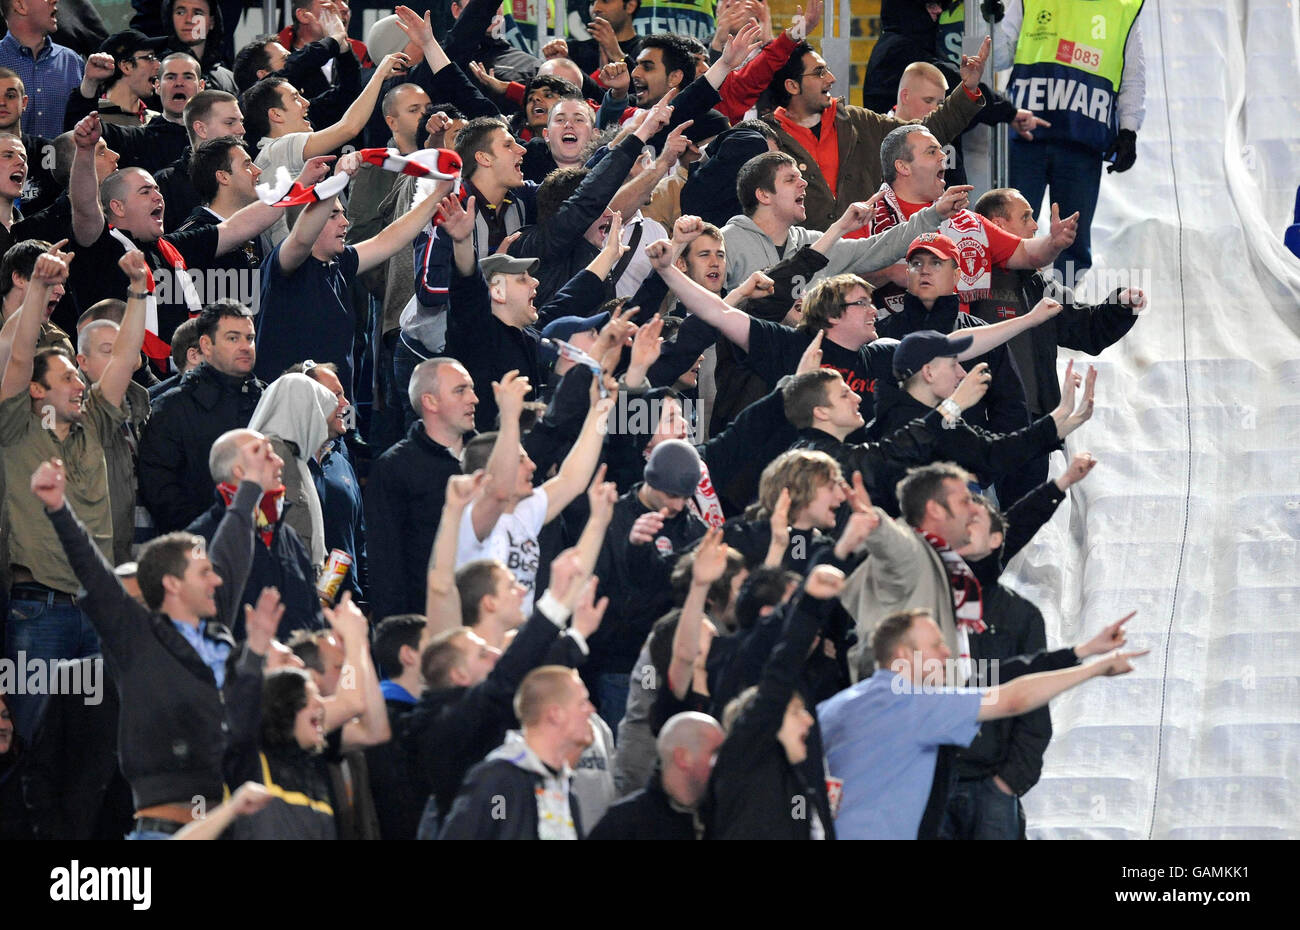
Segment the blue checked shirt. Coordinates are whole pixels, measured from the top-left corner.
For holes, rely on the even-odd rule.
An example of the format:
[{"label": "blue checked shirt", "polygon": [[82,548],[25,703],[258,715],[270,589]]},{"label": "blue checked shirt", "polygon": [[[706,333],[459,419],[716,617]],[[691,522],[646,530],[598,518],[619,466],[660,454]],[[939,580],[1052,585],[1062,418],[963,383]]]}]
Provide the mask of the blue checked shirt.
[{"label": "blue checked shirt", "polygon": [[84,62],[80,55],[67,47],[53,43],[48,36],[36,57],[10,33],[6,33],[0,44],[0,65],[12,69],[22,80],[29,101],[22,120],[22,132],[52,140],[62,133],[67,100],[72,90],[80,84],[84,70]]}]

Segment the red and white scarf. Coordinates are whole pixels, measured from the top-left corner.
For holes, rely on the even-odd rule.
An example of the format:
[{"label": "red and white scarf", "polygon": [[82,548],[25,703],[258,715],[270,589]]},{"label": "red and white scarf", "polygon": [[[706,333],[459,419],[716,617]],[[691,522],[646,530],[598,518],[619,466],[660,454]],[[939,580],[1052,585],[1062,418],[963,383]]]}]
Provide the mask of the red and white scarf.
[{"label": "red and white scarf", "polygon": [[[959,276],[957,291],[963,303],[969,304],[989,296],[992,283],[992,266],[988,236],[980,217],[969,210],[962,209],[942,222],[938,231],[953,240],[957,247]],[[871,236],[905,222],[903,210],[896,194],[888,183],[882,183],[880,190],[884,195],[876,204],[869,225]]]},{"label": "red and white scarf", "polygon": [[[265,491],[258,504],[256,515],[256,524],[257,532],[268,549],[271,546],[275,527],[282,518],[284,504],[285,488],[283,485],[277,488]],[[228,482],[218,483],[217,490],[228,508],[233,501],[239,486]]]},{"label": "red and white scarf", "polygon": [[[154,275],[152,270],[146,266],[148,292],[143,350],[150,359],[164,367],[170,355],[170,345],[160,337]],[[155,242],[155,247],[171,267],[190,317],[197,316],[202,306],[197,290],[188,274],[185,259],[173,245],[160,237]],[[125,253],[138,249],[138,245],[119,229],[109,226],[109,234],[123,246]]]},{"label": "red and white scarf", "polygon": [[949,579],[957,623],[956,638],[958,647],[956,684],[961,685],[971,680],[973,668],[969,639],[970,633],[983,633],[988,629],[983,619],[981,586],[973,572],[961,556],[947,544],[943,538],[928,532],[917,530],[926,540],[941,558]]},{"label": "red and white scarf", "polygon": [[983,620],[981,587],[974,573],[960,555],[948,545],[944,539],[932,533],[918,530],[940,557],[947,572],[952,590],[955,616],[959,625],[974,633],[986,632],[987,627]]},{"label": "red and white scarf", "polygon": [[[405,157],[394,148],[369,148],[358,151],[362,161],[383,169],[419,178],[454,180],[460,177],[462,161],[453,150],[445,149],[418,150]],[[336,174],[313,185],[303,185],[292,178],[285,166],[279,166],[274,181],[257,185],[256,192],[260,202],[273,207],[286,207],[308,204],[331,198],[341,193],[348,185],[351,177],[345,173]]]}]

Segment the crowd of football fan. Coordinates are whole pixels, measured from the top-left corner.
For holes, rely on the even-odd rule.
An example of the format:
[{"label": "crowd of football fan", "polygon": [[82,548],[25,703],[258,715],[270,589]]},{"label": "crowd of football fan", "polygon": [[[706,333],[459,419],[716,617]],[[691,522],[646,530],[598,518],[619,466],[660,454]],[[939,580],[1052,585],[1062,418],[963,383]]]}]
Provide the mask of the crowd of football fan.
[{"label": "crowd of football fan", "polygon": [[[1123,618],[1074,648],[1048,649],[1041,612],[998,578],[1097,462],[1081,452],[1049,479],[1049,456],[1093,414],[1096,369],[1058,364],[1058,348],[1096,355],[1130,331],[1147,295],[1119,288],[1098,306],[1078,302],[1049,266],[1086,267],[1095,183],[1082,197],[1067,175],[973,195],[960,166],[961,134],[979,121],[1016,135],[1021,160],[1133,163],[1141,53],[1133,9],[1110,135],[1088,150],[1063,113],[1027,108],[981,83],[989,50],[950,55],[953,3],[889,0],[865,92],[896,87],[896,109],[878,113],[830,96],[837,77],[807,39],[820,27],[822,0],[782,25],[761,0],[591,0],[584,31],[537,45],[537,26],[486,0],[395,7],[358,42],[345,0],[292,0],[292,26],[235,48],[236,0],[134,0],[133,29],[104,37],[92,8],[60,0],[0,0],[8,31],[0,43],[0,455],[4,516],[0,530],[0,838],[1016,838],[1025,835],[1019,798],[1037,783],[1051,733],[1048,700],[1089,678],[1130,671]],[[1007,19],[1040,27],[1065,0],[1023,0]],[[1047,183],[1054,203],[1045,236],[1034,220]]]}]

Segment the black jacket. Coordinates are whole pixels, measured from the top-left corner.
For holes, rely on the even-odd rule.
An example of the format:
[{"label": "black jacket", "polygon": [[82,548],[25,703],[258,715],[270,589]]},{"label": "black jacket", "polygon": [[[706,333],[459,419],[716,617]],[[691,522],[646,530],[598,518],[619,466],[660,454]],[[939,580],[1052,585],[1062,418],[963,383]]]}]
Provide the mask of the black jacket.
[{"label": "black jacket", "polygon": [[[250,739],[260,719],[263,660],[244,645],[237,647],[226,626],[213,620],[206,624],[205,637],[231,645],[224,689],[219,692],[212,672],[167,616],[142,606],[129,595],[68,506],[49,515],[71,565],[88,596],[81,602],[103,645],[104,656],[121,699],[118,742],[122,772],[130,783],[137,810],[163,803],[191,804],[193,797],[207,798],[210,805],[221,802],[224,784],[231,783],[227,752],[232,744]],[[262,492],[258,485],[244,482],[207,551],[217,571],[229,585],[239,585],[252,559],[253,509]]]},{"label": "black jacket", "polygon": [[[1003,345],[963,363],[967,372],[981,362],[987,362],[992,376],[987,393],[981,401],[964,412],[963,416],[966,421],[994,432],[1008,433],[1027,425],[1029,421],[1023,384],[1013,358]],[[931,329],[947,335],[970,327],[986,325],[982,319],[960,310],[960,302],[956,295],[939,297],[928,311],[918,297],[905,293],[901,311],[879,320],[876,328],[880,336],[901,340],[912,332]]]},{"label": "black jacket", "polygon": [[453,475],[461,473],[460,461],[451,451],[430,439],[419,420],[411,426],[406,438],[391,447],[373,463],[364,496],[370,604],[376,620],[403,613],[424,613],[428,562],[442,513],[447,481]]},{"label": "black jacket", "polygon": [[700,821],[698,813],[683,808],[671,799],[663,788],[660,771],[657,767],[648,784],[643,788],[614,803],[586,837],[590,840],[658,841],[663,840],[692,841],[698,839],[696,826]]},{"label": "black jacket", "polygon": [[800,430],[791,448],[826,452],[837,461],[846,480],[851,481],[854,472],[861,473],[864,484],[874,504],[881,507],[891,516],[899,516],[899,509],[895,494],[896,485],[910,467],[935,462],[942,419],[937,410],[932,410],[888,433],[879,442],[857,443],[842,442],[825,431],[811,427]]},{"label": "black jacket", "polygon": [[24,801],[23,784],[25,770],[29,762],[27,750],[20,738],[14,733],[9,751],[0,756],[0,842],[36,839],[31,816]]},{"label": "black jacket", "polygon": [[408,751],[416,760],[416,793],[424,797],[432,793],[445,819],[468,771],[501,744],[508,730],[517,725],[513,704],[514,694],[528,672],[546,661],[557,638],[558,628],[541,610],[534,610],[531,619],[524,625],[483,682],[473,687],[427,688],[407,718],[403,738]]},{"label": "black jacket", "polygon": [[[118,768],[117,730],[120,708],[116,684],[107,676],[107,665],[101,655],[75,660],[83,664],[82,681],[92,674],[99,675],[101,700],[91,705],[83,695],[51,694],[35,731],[23,774],[23,788],[37,839],[119,839],[132,829],[131,793]],[[89,667],[98,663],[98,672]]]},{"label": "black jacket", "polygon": [[[1055,423],[1050,415],[1043,415],[1030,425],[1009,433],[992,432],[962,420],[949,430],[940,426],[935,432],[934,460],[952,461],[979,476],[981,483],[986,485],[1032,458],[1046,454],[1060,446]],[[894,384],[881,382],[876,387],[876,416],[871,431],[874,436],[895,430],[920,417],[928,416],[933,411]]]},{"label": "black jacket", "polygon": [[252,376],[238,377],[223,374],[205,363],[187,372],[177,387],[153,401],[153,412],[140,437],[138,467],[140,499],[149,511],[160,534],[185,528],[207,508],[215,486],[207,463],[213,442],[228,430],[246,427],[266,385]]},{"label": "black jacket", "polygon": [[[252,560],[231,626],[234,637],[239,640],[245,639],[243,606],[255,606],[264,588],[276,587],[285,610],[277,631],[277,638],[283,641],[295,630],[312,630],[324,628],[325,623],[315,585],[316,572],[308,550],[296,532],[285,520],[283,514],[271,531],[271,543],[269,547],[263,542],[260,531],[254,539]],[[187,526],[188,531],[202,536],[211,544],[227,509],[219,497],[212,507]],[[285,512],[293,505],[285,503]]]},{"label": "black jacket", "polygon": [[195,209],[201,206],[201,199],[189,176],[189,163],[192,152],[187,146],[181,154],[168,165],[155,172],[154,177],[165,200],[164,215],[164,228],[168,230],[177,230],[189,218]]},{"label": "black jacket", "polygon": [[[171,122],[159,113],[146,124],[126,126],[101,120],[102,136],[109,147],[120,155],[119,168],[138,167],[152,173],[160,170],[172,163],[188,148],[188,136],[183,125]],[[71,94],[65,124],[71,130],[75,122],[94,110],[97,102],[81,97],[79,90],[74,89]]]},{"label": "black jacket", "polygon": [[392,737],[387,743],[365,748],[365,756],[370,778],[372,799],[379,826],[380,837],[385,840],[416,840],[417,830],[427,797],[417,789],[417,763],[415,755],[408,749],[405,739],[406,726],[415,704],[389,698],[385,701]]},{"label": "black jacket", "polygon": [[970,312],[987,322],[995,323],[1014,315],[1026,314],[1048,293],[1063,304],[1061,312],[1046,322],[1014,337],[1007,345],[1026,383],[1030,412],[1047,413],[1060,403],[1060,387],[1056,365],[1059,346],[1096,356],[1127,334],[1138,318],[1131,307],[1120,303],[1118,289],[1101,305],[1088,305],[1077,302],[1072,291],[1049,282],[1038,270],[998,271],[993,271],[993,292],[990,298],[976,302]]},{"label": "black jacket", "polygon": [[677,556],[705,534],[706,526],[686,508],[666,521],[655,540],[647,544],[634,545],[627,539],[635,521],[650,510],[638,498],[639,483],[617,500],[594,573],[600,580],[598,596],[608,596],[610,600],[600,627],[589,640],[591,655],[585,670],[591,676],[603,673],[623,674],[630,671],[655,621],[672,607],[669,579]]},{"label": "black jacket", "polygon": [[[710,781],[709,839],[811,839],[811,820],[814,810],[829,840],[835,837],[824,778],[808,780],[805,773],[808,765],[792,766],[778,737],[788,706],[797,689],[806,656],[835,601],[819,601],[802,595],[787,624],[782,641],[776,646],[764,668],[755,700],[738,716],[720,748]],[[809,735],[808,756],[820,768],[820,742]]]},{"label": "black jacket", "polygon": [[[537,275],[539,282],[537,296],[538,305],[544,304],[597,256],[599,249],[583,237],[589,227],[599,219],[613,197],[625,181],[644,143],[630,136],[617,146],[611,148],[596,166],[590,170],[574,192],[550,218],[521,230],[521,236],[509,247],[510,254],[519,257],[537,257],[542,260]],[[604,297],[584,309],[589,316]],[[602,287],[602,294],[612,298],[612,280],[608,288]],[[552,318],[542,312],[538,325],[544,325]]]},{"label": "black jacket", "polygon": [[709,158],[687,180],[681,191],[681,203],[690,205],[690,209],[705,221],[721,228],[734,216],[743,213],[736,191],[736,180],[741,167],[752,158],[768,151],[766,138],[760,133],[748,128],[733,128],[718,135],[708,147]]}]

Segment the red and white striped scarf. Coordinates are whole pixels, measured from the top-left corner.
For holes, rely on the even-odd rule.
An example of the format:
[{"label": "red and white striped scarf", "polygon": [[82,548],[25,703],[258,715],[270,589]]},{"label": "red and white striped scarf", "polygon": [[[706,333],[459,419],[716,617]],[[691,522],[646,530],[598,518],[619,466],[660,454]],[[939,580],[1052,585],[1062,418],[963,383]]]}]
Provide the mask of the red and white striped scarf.
[{"label": "red and white striped scarf", "polygon": [[[146,356],[164,367],[171,351],[170,345],[160,337],[154,275],[152,270],[146,266],[148,292],[143,350]],[[197,316],[202,307],[197,291],[188,274],[184,257],[172,244],[160,237],[155,242],[155,246],[164,259],[170,264],[190,317]],[[125,253],[138,249],[138,245],[119,229],[109,226],[109,234],[123,246]]]},{"label": "red and white striped scarf", "polygon": [[[969,304],[989,296],[992,283],[992,264],[987,233],[979,216],[969,210],[960,210],[940,224],[938,231],[953,240],[958,250],[958,273],[957,292],[963,303]],[[885,194],[876,204],[869,225],[871,236],[905,222],[903,209],[895,192],[888,183],[882,183],[880,190]]]},{"label": "red and white striped scarf", "polygon": [[983,620],[981,586],[974,573],[960,555],[941,537],[929,532],[918,530],[940,557],[947,572],[952,590],[955,616],[959,625],[974,633],[986,632],[987,627]]}]

